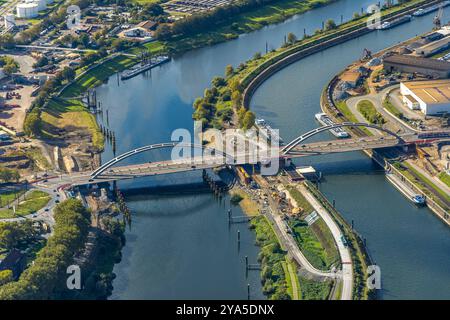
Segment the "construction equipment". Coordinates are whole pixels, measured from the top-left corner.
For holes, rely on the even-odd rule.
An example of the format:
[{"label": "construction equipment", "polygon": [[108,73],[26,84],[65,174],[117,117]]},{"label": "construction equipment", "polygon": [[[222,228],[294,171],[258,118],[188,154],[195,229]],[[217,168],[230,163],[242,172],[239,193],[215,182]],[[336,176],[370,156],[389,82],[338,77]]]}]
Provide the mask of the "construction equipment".
[{"label": "construction equipment", "polygon": [[440,29],[442,24],[442,19],[444,11],[444,7],[445,6],[441,5],[436,15],[433,20],[433,23],[435,27],[435,29]]},{"label": "construction equipment", "polygon": [[368,60],[372,58],[372,52],[366,48],[364,48],[363,52],[362,61]]}]

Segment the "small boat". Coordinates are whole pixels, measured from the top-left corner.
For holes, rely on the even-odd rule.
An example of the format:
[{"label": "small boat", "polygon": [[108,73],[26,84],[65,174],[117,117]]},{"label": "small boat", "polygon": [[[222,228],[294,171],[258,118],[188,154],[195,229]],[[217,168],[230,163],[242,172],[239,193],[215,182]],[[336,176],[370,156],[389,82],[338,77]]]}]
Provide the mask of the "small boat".
[{"label": "small boat", "polygon": [[424,196],[422,195],[414,195],[411,199],[416,205],[421,206],[425,205],[426,200]]}]

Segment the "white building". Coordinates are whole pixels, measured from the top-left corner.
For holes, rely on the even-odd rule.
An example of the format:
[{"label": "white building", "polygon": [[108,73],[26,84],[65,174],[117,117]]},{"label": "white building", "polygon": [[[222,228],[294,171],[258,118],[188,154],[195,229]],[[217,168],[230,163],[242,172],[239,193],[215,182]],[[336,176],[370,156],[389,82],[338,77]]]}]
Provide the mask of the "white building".
[{"label": "white building", "polygon": [[401,82],[400,89],[403,101],[411,110],[421,110],[426,115],[438,115],[446,113],[450,113],[450,80],[431,80],[429,81]]},{"label": "white building", "polygon": [[38,6],[38,11],[43,11],[47,9],[47,0],[33,0],[29,2],[33,2],[37,4]]},{"label": "white building", "polygon": [[9,30],[8,29],[15,26],[15,16],[12,14],[6,14],[4,17],[4,22],[5,30]]},{"label": "white building", "polygon": [[17,17],[20,18],[25,18],[27,19],[36,17],[38,14],[38,4],[34,3],[21,3],[16,6],[17,11]]}]

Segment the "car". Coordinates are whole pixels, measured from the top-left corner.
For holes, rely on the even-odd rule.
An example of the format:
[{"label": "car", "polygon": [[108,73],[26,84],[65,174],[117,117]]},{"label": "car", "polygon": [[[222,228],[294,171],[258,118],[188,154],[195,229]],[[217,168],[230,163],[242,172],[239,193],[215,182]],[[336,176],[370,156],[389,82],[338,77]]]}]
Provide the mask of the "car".
[{"label": "car", "polygon": [[55,200],[55,204],[56,202],[57,204],[61,202],[59,200]]},{"label": "car", "polygon": [[45,210],[45,212],[49,212],[49,208],[45,208],[44,212]]},{"label": "car", "polygon": [[195,169],[197,167],[194,165],[190,167],[193,169]]}]

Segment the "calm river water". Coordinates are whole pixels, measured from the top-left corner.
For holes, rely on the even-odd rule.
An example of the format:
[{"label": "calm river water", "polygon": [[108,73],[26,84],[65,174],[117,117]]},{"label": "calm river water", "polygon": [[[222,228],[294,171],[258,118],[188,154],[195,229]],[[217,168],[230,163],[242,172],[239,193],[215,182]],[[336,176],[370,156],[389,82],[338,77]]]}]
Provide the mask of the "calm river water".
[{"label": "calm river water", "polygon": [[[229,206],[228,200],[220,203],[209,193],[168,196],[145,195],[128,197],[127,201],[133,213],[132,227],[126,232],[127,244],[123,250],[123,261],[115,266],[116,277],[112,299],[247,299],[247,283],[251,284],[251,299],[263,298],[258,272],[252,272],[246,277],[243,257],[249,256],[250,261],[256,261],[258,249],[254,244],[255,236],[244,224],[228,226],[225,213]],[[329,199],[335,199],[338,208],[349,221],[354,220],[357,231],[365,237],[371,254],[381,268],[383,284],[381,297],[385,299],[450,299],[450,230],[446,227],[426,209],[419,209],[413,206],[388,183],[380,170],[363,154],[357,152],[332,156],[314,157],[304,160],[300,164],[311,164],[324,173],[326,181],[320,186]],[[258,51],[264,52],[266,41],[272,48],[279,47],[288,31],[302,36],[304,27],[310,34],[329,18],[340,21],[341,13],[347,21],[354,12],[368,6],[372,1],[341,0],[333,4],[295,17],[283,23],[265,28],[225,43],[189,52],[148,73],[118,84],[115,76],[97,90],[99,99],[109,111],[109,125],[116,133],[118,154],[142,145],[170,141],[173,129],[181,128],[192,130],[192,101],[201,95],[214,76],[222,75],[226,64],[238,65]],[[286,141],[319,125],[312,118],[320,111],[319,100],[321,90],[336,73],[361,56],[364,48],[376,51],[432,29],[432,15],[427,15],[388,31],[378,31],[316,54],[292,65],[272,77],[259,88],[252,101],[252,109],[279,130]],[[187,175],[181,174],[122,183],[121,188],[182,183],[201,180],[200,172]],[[149,161],[165,157],[164,152],[137,157],[129,161]],[[102,160],[112,158],[111,149],[107,147]],[[236,235],[238,228],[241,233],[241,246],[237,246]],[[239,208],[233,207],[233,215],[242,214]]]}]

